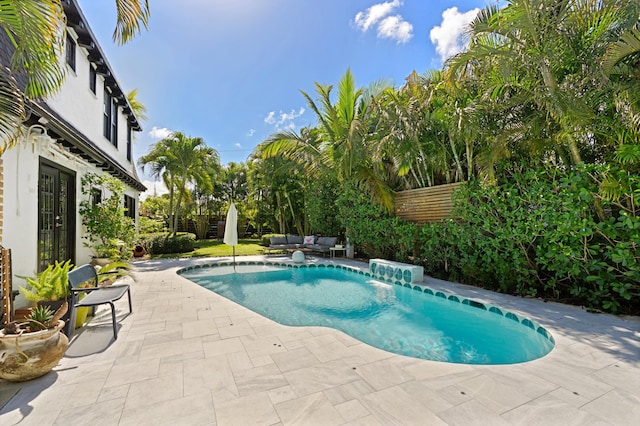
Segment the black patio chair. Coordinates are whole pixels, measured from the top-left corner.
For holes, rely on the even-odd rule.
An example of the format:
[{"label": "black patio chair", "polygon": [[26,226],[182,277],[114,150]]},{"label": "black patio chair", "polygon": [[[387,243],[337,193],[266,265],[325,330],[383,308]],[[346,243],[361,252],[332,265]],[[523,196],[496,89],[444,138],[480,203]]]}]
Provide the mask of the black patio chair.
[{"label": "black patio chair", "polygon": [[[71,295],[71,309],[69,329],[69,340],[73,336],[75,329],[76,313],[76,309],[80,307],[91,307],[109,303],[111,309],[114,339],[117,340],[117,330],[115,309],[114,302],[122,298],[125,293],[128,295],[129,313],[132,313],[132,307],[130,291],[130,286],[127,284],[120,284],[101,287],[98,286],[98,278],[96,270],[91,264],[86,264],[68,272],[68,279]],[[87,282],[91,282],[92,287],[80,287]],[[80,300],[79,293],[86,293],[86,296]]]}]

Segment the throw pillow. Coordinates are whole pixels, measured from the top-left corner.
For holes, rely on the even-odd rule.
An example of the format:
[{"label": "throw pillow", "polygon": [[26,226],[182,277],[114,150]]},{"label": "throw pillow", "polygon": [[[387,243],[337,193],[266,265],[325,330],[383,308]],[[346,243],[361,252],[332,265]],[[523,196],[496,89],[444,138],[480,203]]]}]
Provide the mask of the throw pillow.
[{"label": "throw pillow", "polygon": [[314,244],[315,240],[315,236],[305,236],[304,239],[303,244]]}]

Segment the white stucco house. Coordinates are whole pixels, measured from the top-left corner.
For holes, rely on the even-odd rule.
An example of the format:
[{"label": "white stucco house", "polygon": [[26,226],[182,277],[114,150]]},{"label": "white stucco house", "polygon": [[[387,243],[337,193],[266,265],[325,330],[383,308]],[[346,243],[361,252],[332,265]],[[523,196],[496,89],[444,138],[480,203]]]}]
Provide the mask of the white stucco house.
[{"label": "white stucco house", "polygon": [[[132,133],[142,130],[124,92],[117,81],[113,70],[78,5],[76,0],[64,0],[63,4],[68,27],[62,60],[67,68],[67,75],[61,89],[56,95],[41,101],[31,101],[29,115],[24,124],[25,135],[16,147],[5,152],[0,159],[0,241],[3,247],[12,249],[13,289],[25,282],[15,276],[34,276],[56,260],[63,261],[69,259],[76,265],[89,263],[92,252],[83,243],[83,229],[78,209],[83,196],[80,185],[82,176],[88,173],[104,173],[114,176],[123,182],[126,188],[123,205],[128,208],[128,214],[137,221],[139,194],[146,189],[137,176],[132,151]],[[10,49],[6,46],[7,40],[4,35],[0,40],[2,62]],[[16,299],[16,307],[22,300]]]}]

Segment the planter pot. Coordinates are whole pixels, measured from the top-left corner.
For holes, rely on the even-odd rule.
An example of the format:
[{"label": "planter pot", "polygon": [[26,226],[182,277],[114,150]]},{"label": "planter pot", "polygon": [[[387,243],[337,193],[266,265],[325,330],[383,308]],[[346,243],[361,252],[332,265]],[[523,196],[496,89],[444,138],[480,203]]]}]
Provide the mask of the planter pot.
[{"label": "planter pot", "polygon": [[137,258],[140,257],[144,256],[146,253],[146,252],[145,248],[141,245],[136,245],[133,250],[133,256]]},{"label": "planter pot", "polygon": [[113,261],[109,258],[97,257],[92,257],[92,259],[91,264],[94,266],[104,266],[112,262]]},{"label": "planter pot", "polygon": [[44,375],[57,365],[67,349],[69,342],[66,336],[59,331],[64,327],[64,321],[60,320],[56,327],[46,330],[18,335],[4,334],[4,330],[0,331],[0,378],[14,382],[20,382],[33,379]]},{"label": "planter pot", "polygon": [[[47,306],[52,312],[56,312],[62,305],[66,301],[62,300],[57,300],[55,301],[38,301],[36,306]],[[69,322],[71,310],[71,300],[70,298],[66,300],[69,305],[67,312],[63,315],[62,319],[66,325],[63,330],[63,331],[68,337],[69,333]]]}]

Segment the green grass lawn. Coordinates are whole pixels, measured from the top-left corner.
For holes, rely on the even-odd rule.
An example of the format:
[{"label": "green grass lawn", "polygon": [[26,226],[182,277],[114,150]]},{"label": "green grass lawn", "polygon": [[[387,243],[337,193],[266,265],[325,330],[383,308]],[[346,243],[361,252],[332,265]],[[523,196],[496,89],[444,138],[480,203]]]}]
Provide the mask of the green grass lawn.
[{"label": "green grass lawn", "polygon": [[[232,247],[226,244],[222,240],[212,239],[207,240],[198,240],[194,244],[196,248],[193,252],[158,255],[153,256],[154,258],[199,257],[219,257],[232,256]],[[235,249],[236,256],[263,254],[263,246],[259,245],[260,241],[259,239],[240,239]]]}]

